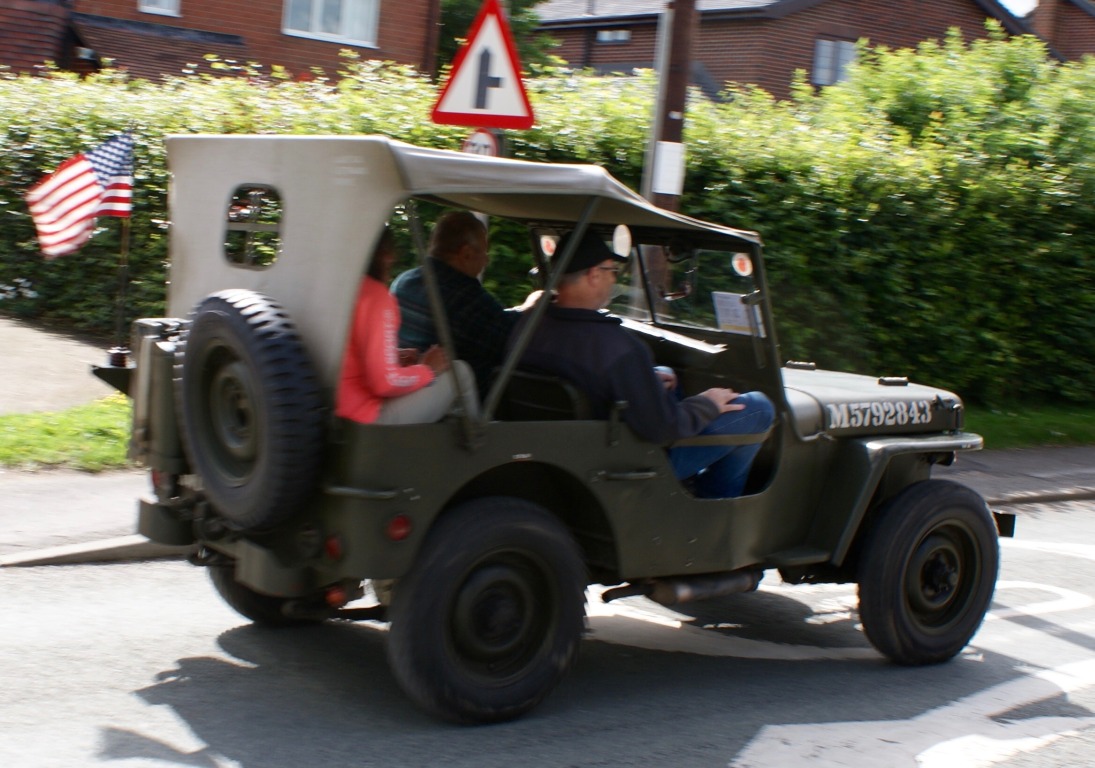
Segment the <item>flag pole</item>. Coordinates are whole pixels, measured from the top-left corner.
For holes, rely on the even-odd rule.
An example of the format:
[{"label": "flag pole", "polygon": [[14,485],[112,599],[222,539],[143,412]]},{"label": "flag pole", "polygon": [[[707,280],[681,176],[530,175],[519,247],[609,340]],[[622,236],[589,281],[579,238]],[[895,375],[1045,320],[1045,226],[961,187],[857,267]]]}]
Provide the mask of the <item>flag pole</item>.
[{"label": "flag pole", "polygon": [[129,350],[126,345],[125,328],[125,311],[126,299],[129,277],[128,261],[130,241],[130,224],[131,220],[128,216],[121,218],[120,247],[120,256],[118,268],[118,277],[115,335],[116,333],[116,346],[109,351],[110,365],[117,367],[126,367]]}]

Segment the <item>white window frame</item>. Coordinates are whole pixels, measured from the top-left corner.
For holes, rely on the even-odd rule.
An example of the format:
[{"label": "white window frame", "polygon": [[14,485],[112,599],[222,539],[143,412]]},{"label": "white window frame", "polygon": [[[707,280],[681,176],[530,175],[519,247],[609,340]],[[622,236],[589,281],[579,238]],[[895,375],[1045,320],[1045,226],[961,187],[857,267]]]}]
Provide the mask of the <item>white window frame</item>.
[{"label": "white window frame", "polygon": [[177,17],[181,16],[181,0],[138,0],[138,12],[145,13]]},{"label": "white window frame", "polygon": [[599,29],[596,33],[596,42],[599,44],[621,44],[630,42],[631,36],[631,30],[626,28],[615,28],[611,29]]},{"label": "white window frame", "polygon": [[[380,7],[380,0],[284,0],[282,30],[284,35],[348,44],[361,47],[377,47]],[[340,16],[344,23],[339,30],[329,31],[322,30],[324,3],[335,2],[340,4]],[[365,30],[358,36],[355,32],[346,29],[346,9],[357,6]],[[309,27],[306,29],[290,27],[294,6],[302,8],[307,5],[309,12]]]},{"label": "white window frame", "polygon": [[818,38],[815,42],[814,58],[811,82],[817,86],[825,86],[832,85],[847,79],[847,66],[856,60],[857,54],[856,43],[845,40]]}]

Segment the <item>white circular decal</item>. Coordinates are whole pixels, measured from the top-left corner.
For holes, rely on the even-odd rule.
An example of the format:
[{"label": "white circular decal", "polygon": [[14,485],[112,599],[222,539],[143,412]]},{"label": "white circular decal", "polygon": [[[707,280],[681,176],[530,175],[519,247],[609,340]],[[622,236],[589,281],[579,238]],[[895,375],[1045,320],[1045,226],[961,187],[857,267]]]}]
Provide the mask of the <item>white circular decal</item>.
[{"label": "white circular decal", "polygon": [[732,258],[732,266],[734,270],[739,276],[748,277],[753,274],[753,265],[751,260],[747,254],[743,253],[736,253]]},{"label": "white circular decal", "polygon": [[629,256],[632,244],[632,239],[630,229],[625,225],[616,225],[613,235],[612,248],[614,253],[621,256]]}]

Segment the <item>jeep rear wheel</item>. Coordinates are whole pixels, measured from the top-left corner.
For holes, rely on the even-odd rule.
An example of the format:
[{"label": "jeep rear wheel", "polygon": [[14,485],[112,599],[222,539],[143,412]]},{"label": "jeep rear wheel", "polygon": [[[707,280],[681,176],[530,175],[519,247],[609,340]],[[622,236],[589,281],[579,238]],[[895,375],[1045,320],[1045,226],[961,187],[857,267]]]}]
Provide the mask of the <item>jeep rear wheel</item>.
[{"label": "jeep rear wheel", "polygon": [[317,379],[293,325],[279,306],[267,297],[247,290],[228,290],[208,296],[196,307],[189,329],[176,349],[176,373],[183,437],[191,465],[200,476],[205,495],[230,525],[245,530],[275,526],[300,508],[318,480],[321,458],[323,416]]},{"label": "jeep rear wheel", "polygon": [[583,627],[585,567],[578,548],[567,530],[556,519],[537,506],[518,499],[496,497],[469,502],[450,511],[432,528],[411,572],[396,584],[390,615],[389,658],[394,674],[408,695],[427,711],[457,722],[478,723],[512,719],[534,708],[558,683],[574,661]]},{"label": "jeep rear wheel", "polygon": [[321,623],[322,619],[296,617],[286,613],[285,608],[290,601],[284,598],[261,594],[238,582],[235,577],[234,561],[209,565],[208,569],[211,581],[217,592],[228,605],[241,615],[260,625],[268,627],[280,627],[297,626]]},{"label": "jeep rear wheel", "polygon": [[969,488],[947,481],[927,480],[908,487],[887,504],[866,542],[859,570],[859,612],[865,633],[874,647],[898,664],[917,665],[941,662],[953,657],[965,647],[981,624],[991,602],[998,569],[998,542],[992,517],[982,498]]}]

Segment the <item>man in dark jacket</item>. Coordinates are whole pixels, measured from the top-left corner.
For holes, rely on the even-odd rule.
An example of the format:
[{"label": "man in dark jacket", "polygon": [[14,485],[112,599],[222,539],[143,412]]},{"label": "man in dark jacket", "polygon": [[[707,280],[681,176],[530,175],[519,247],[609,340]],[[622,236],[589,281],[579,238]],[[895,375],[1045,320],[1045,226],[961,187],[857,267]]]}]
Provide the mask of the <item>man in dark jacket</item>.
[{"label": "man in dark jacket", "polygon": [[[487,229],[472,212],[455,210],[441,217],[432,231],[428,251],[452,334],[456,356],[469,364],[475,374],[480,396],[486,395],[493,369],[501,362],[507,336],[520,315],[518,311],[504,308],[481,284],[481,275],[489,263]],[[391,291],[398,301],[402,317],[398,345],[423,351],[439,343],[431,311],[423,268],[415,267],[399,275],[392,284]]]},{"label": "man in dark jacket", "polygon": [[[596,417],[605,418],[612,402],[626,399],[628,406],[622,413],[623,420],[643,439],[660,444],[700,434],[733,435],[766,433],[774,420],[774,409],[769,399],[760,391],[741,394],[725,388],[714,388],[680,400],[667,387],[666,375],[655,372],[653,356],[645,345],[622,328],[619,319],[602,311],[609,301],[620,269],[627,260],[611,251],[599,237],[588,231],[582,239],[558,285],[558,292],[522,356],[521,366],[556,375],[572,382],[588,395]],[[760,443],[742,445],[719,445],[672,448],[669,456],[679,479],[693,478],[696,495],[712,498],[740,496]],[[556,253],[564,253],[569,235],[558,242]]]}]

